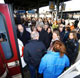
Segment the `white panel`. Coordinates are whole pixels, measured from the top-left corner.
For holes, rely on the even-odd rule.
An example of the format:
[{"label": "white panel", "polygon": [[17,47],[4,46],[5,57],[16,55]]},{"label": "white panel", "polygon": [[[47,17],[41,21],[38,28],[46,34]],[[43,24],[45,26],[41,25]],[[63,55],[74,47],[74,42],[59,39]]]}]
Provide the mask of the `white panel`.
[{"label": "white panel", "polygon": [[68,69],[62,74],[57,78],[73,78],[77,76],[78,75],[80,75],[80,60],[77,62]]}]

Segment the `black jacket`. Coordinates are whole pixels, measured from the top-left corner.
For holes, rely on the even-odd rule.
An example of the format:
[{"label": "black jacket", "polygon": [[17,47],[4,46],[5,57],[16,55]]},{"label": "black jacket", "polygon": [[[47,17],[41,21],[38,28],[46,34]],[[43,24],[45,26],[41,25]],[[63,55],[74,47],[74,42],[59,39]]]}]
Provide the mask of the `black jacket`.
[{"label": "black jacket", "polygon": [[74,26],[76,29],[79,21],[77,20],[76,20],[75,19]]},{"label": "black jacket", "polygon": [[24,46],[26,45],[31,38],[30,35],[30,33],[24,29],[24,33],[23,31],[22,36],[21,34],[17,29],[17,37],[23,42]]},{"label": "black jacket", "polygon": [[79,44],[77,40],[76,42],[73,38],[72,40],[67,40],[65,43],[68,55],[69,58],[72,65],[74,63],[77,57],[79,48]]},{"label": "black jacket", "polygon": [[45,53],[46,50],[45,45],[41,42],[37,40],[32,40],[27,44],[26,45],[24,48],[24,56],[23,56],[26,63],[29,64],[34,65],[32,66],[38,67],[38,66],[40,63],[40,61],[42,57],[46,52]]},{"label": "black jacket", "polygon": [[48,32],[49,38],[49,47],[52,39],[52,32],[50,32],[49,34]]},{"label": "black jacket", "polygon": [[39,34],[39,40],[43,42],[45,45],[47,50],[49,46],[49,37],[48,32],[42,29],[41,33],[40,31]]},{"label": "black jacket", "polygon": [[65,37],[65,32],[63,31],[61,32],[60,33],[60,39],[63,43],[64,35]]}]

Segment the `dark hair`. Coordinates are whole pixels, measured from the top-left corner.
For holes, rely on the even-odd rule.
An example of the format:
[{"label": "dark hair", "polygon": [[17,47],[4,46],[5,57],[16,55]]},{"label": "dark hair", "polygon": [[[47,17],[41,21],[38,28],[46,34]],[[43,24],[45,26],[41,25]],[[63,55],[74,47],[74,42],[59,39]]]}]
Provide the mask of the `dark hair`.
[{"label": "dark hair", "polygon": [[71,32],[73,34],[73,38],[76,40],[78,40],[76,31],[72,31],[68,34],[70,35]]},{"label": "dark hair", "polygon": [[59,52],[60,52],[60,56],[62,57],[65,53],[66,55],[66,50],[65,46],[61,41],[57,40],[53,42],[52,45],[52,51]]},{"label": "dark hair", "polygon": [[36,28],[35,26],[31,26],[31,31],[35,30],[33,29]]},{"label": "dark hair", "polygon": [[68,32],[72,31],[70,29],[70,27],[65,27],[65,28]]},{"label": "dark hair", "polygon": [[48,27],[47,30],[47,32],[49,28],[50,29],[52,33],[51,27]]}]

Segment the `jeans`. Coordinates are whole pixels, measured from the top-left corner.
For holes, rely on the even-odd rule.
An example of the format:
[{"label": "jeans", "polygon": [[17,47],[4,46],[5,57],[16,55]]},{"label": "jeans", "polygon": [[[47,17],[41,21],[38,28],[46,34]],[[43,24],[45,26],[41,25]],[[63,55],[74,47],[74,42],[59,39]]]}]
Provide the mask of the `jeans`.
[{"label": "jeans", "polygon": [[[37,69],[32,65],[29,64],[29,69],[31,77],[32,78],[43,78],[42,75],[41,76],[38,72],[38,69]],[[37,72],[36,73],[36,71],[37,71]]]},{"label": "jeans", "polygon": [[36,78],[36,70],[34,66],[29,64],[29,69],[31,77],[32,78]]}]

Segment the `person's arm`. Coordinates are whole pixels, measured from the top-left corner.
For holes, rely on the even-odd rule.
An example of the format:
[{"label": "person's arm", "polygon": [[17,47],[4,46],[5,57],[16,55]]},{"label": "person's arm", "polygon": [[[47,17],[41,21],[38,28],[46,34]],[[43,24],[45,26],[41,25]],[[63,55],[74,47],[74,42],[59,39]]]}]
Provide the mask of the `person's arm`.
[{"label": "person's arm", "polygon": [[30,62],[29,56],[29,52],[27,48],[28,47],[24,47],[23,56],[25,62],[28,63]]},{"label": "person's arm", "polygon": [[70,66],[70,62],[68,57],[66,57],[66,62],[65,67],[69,67]]},{"label": "person's arm", "polygon": [[46,49],[50,48],[49,47],[49,36],[46,32],[45,38],[44,42],[45,40]]},{"label": "person's arm", "polygon": [[39,70],[38,69],[39,74],[42,74],[44,71],[46,67],[46,61],[47,63],[45,56],[44,56],[41,61],[40,63]]},{"label": "person's arm", "polygon": [[26,32],[27,36],[26,34],[27,38],[27,40],[31,40],[31,37],[29,32],[27,30]]},{"label": "person's arm", "polygon": [[75,56],[75,60],[77,58],[79,50],[79,43],[77,41],[75,44],[74,54]]},{"label": "person's arm", "polygon": [[43,43],[43,51],[42,49],[43,57],[47,52],[45,51],[47,51],[46,47]]},{"label": "person's arm", "polygon": [[79,53],[78,52],[79,50],[79,44],[80,43],[76,42],[75,47],[75,52]]}]

